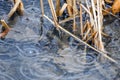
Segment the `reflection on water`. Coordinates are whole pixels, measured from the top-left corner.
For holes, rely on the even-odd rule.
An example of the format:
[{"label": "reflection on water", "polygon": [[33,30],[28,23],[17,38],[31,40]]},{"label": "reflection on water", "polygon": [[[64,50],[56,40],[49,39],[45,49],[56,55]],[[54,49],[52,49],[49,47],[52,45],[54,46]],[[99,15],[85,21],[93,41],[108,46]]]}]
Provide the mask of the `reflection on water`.
[{"label": "reflection on water", "polygon": [[60,51],[59,55],[60,53],[60,57],[55,58],[55,63],[64,64],[64,66],[61,66],[62,68],[68,70],[68,72],[79,73],[77,72],[82,72],[87,69],[87,70],[91,70],[96,69],[97,65],[96,66],[96,62],[98,62],[98,58],[97,60],[98,55],[97,57],[94,53],[90,53],[86,54],[85,53],[80,51],[76,52],[77,51],[69,48],[66,49],[62,51]]},{"label": "reflection on water", "polygon": [[[100,61],[100,55],[97,53],[93,51],[84,52],[83,50],[79,49],[79,50],[72,47],[61,42],[60,42],[59,38],[52,36],[54,35],[51,36],[53,28],[53,26],[51,25],[45,20],[44,28],[42,37],[39,36],[40,32],[40,26],[39,19],[40,21],[39,12],[40,14],[39,5],[39,0],[30,0],[28,3],[28,0],[22,0],[25,4],[25,15],[22,17],[18,17],[18,20],[14,26],[13,30],[11,30],[6,39],[3,41],[0,40],[0,80],[118,80],[120,79],[119,70],[118,66],[115,66],[107,60],[103,62]],[[45,2],[46,14],[50,16],[47,2]],[[0,13],[3,15],[4,14],[3,12],[8,13],[6,12],[0,8]],[[8,0],[0,0],[0,6],[1,8],[1,2],[6,1]],[[65,45],[65,49],[61,48],[61,46],[63,46]]]},{"label": "reflection on water", "polygon": [[0,73],[0,79],[3,80],[15,80],[13,78],[5,74]]},{"label": "reflection on water", "polygon": [[56,79],[62,75],[62,73],[55,64],[54,64],[49,61],[43,61],[40,59],[38,59],[31,62],[31,61],[26,62],[21,65],[20,70],[21,74],[27,78],[31,79],[32,80],[34,78],[35,79],[39,79],[44,80],[49,79],[54,80],[54,79],[58,80]]},{"label": "reflection on water", "polygon": [[17,56],[19,52],[16,47],[11,45],[5,44],[4,44],[0,42],[0,60],[8,60],[12,59]]},{"label": "reflection on water", "polygon": [[[81,50],[78,50],[70,48],[69,47],[62,50],[61,49],[56,53],[50,53],[49,50],[43,51],[45,50],[40,49],[38,43],[37,44],[33,42],[17,42],[13,45],[10,43],[8,43],[12,41],[0,41],[1,43],[1,54],[7,55],[6,56],[0,55],[1,62],[0,65],[0,79],[3,80],[14,80],[14,77],[15,79],[16,80],[54,80],[113,80],[116,76],[117,74],[115,70],[117,69],[111,65],[111,64],[107,62],[101,63],[99,60],[100,56],[95,54],[94,51],[92,54],[92,51],[89,53],[82,52]],[[7,56],[11,56],[12,57],[5,57]],[[16,76],[18,76],[17,79],[15,77]],[[11,54],[10,52],[11,50]],[[7,54],[8,53],[10,54]]]}]

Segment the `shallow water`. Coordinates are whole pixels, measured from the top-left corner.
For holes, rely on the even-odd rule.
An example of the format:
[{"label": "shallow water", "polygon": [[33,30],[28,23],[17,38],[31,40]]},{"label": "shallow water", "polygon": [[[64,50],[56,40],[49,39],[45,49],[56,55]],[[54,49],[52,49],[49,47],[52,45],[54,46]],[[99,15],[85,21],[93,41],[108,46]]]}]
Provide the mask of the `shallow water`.
[{"label": "shallow water", "polygon": [[[39,0],[33,0],[27,1],[29,0],[23,0],[23,1],[25,5],[25,11],[24,16],[18,17],[15,18],[15,24],[9,24],[13,27],[9,34],[7,35],[5,40],[0,40],[0,80],[120,80],[120,72],[119,68],[120,64],[120,48],[119,50],[120,44],[119,34],[120,32],[118,28],[117,31],[115,27],[120,28],[117,20],[113,23],[109,25],[105,28],[105,30],[108,34],[112,36],[112,37],[106,45],[106,49],[110,52],[111,57],[117,60],[118,64],[113,63],[108,60],[101,61],[100,55],[92,50],[90,48],[88,51],[84,51],[81,47],[85,47],[83,46],[79,46],[78,48],[78,42],[74,41],[74,39],[70,37],[70,41],[66,43],[66,40],[64,39],[61,40],[54,32],[53,34],[54,27],[52,24],[45,19],[44,20],[43,28],[41,28],[40,18],[41,12],[39,6]],[[1,6],[3,9],[3,5],[1,5],[2,4],[6,4],[8,0],[0,0],[0,10],[0,15],[3,17],[2,15],[6,16],[10,7],[8,5],[8,10],[4,9],[1,10]],[[48,7],[48,3],[44,1],[45,7],[45,11],[46,15],[51,17],[51,14],[49,13],[50,9]],[[118,24],[118,25],[115,26],[115,24]]]}]

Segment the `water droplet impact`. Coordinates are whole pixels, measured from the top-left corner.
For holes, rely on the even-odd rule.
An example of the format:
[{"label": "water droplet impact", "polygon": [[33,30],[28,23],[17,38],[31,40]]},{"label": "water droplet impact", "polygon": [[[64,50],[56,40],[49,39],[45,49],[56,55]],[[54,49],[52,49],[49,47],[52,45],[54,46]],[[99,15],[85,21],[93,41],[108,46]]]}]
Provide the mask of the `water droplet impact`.
[{"label": "water droplet impact", "polygon": [[52,80],[60,76],[61,74],[62,76],[62,72],[61,71],[57,71],[59,70],[58,67],[56,67],[53,63],[44,61],[42,61],[39,59],[32,61],[28,61],[21,65],[20,70],[21,74],[28,79],[32,80],[35,79],[43,79],[41,80],[51,79]]},{"label": "water droplet impact", "polygon": [[42,54],[41,49],[36,45],[38,44],[30,43],[21,43],[19,46],[20,51],[21,50],[20,54],[21,56],[30,58],[31,57],[35,57],[41,54]]}]

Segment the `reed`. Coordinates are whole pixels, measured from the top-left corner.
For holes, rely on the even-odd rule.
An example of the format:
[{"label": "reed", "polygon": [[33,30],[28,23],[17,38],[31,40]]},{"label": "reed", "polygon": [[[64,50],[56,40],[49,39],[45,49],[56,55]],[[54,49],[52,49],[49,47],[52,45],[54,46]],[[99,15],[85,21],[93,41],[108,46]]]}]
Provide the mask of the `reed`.
[{"label": "reed", "polygon": [[[60,0],[56,0],[56,7],[54,2],[53,4],[53,0],[48,0],[51,11],[53,18],[53,22],[49,17],[44,14],[43,13],[43,17],[45,17],[47,19],[59,29],[68,34],[74,38],[78,41],[83,43],[85,45],[91,48],[101,54],[105,57],[114,62],[116,62],[115,60],[108,56],[107,55],[108,52],[106,51],[104,47],[103,36],[109,36],[103,32],[103,17],[104,19],[103,10],[104,10],[103,5],[103,0],[90,0],[91,4],[90,6],[87,1],[87,0],[84,1],[84,3],[83,5],[82,1],[83,2],[82,0],[66,0],[66,3],[62,3],[62,5]],[[71,21],[71,20],[73,21],[69,24],[72,24],[73,28],[73,33],[68,31],[69,30],[63,29],[65,28],[61,26],[61,23],[65,23]],[[64,19],[62,19],[58,21],[57,17],[59,17],[63,16],[63,13],[66,9],[68,16],[68,17]],[[42,12],[44,11],[43,6],[43,2],[44,1],[40,0],[41,4],[41,8]],[[86,19],[85,20],[84,22],[83,20],[83,16],[84,14],[88,15]],[[91,41],[93,45],[91,45],[87,42]],[[74,32],[78,32],[80,34],[74,34]],[[76,21],[76,19],[78,19],[79,17],[79,21]],[[81,25],[77,25],[78,22]],[[110,12],[108,12],[105,10],[108,14]],[[106,1],[109,2],[109,0]],[[84,4],[85,4],[87,5],[85,6]],[[81,36],[78,36],[79,35]]]},{"label": "reed", "polygon": [[8,33],[10,31],[10,27],[8,25],[4,20],[0,20],[0,24],[2,24],[2,26],[5,30],[1,32],[3,33],[0,33],[0,38],[4,38]]},{"label": "reed", "polygon": [[16,12],[20,15],[23,15],[24,11],[24,6],[22,1],[20,0],[13,0],[14,5],[10,12],[9,11],[8,16],[10,19],[15,12]]}]

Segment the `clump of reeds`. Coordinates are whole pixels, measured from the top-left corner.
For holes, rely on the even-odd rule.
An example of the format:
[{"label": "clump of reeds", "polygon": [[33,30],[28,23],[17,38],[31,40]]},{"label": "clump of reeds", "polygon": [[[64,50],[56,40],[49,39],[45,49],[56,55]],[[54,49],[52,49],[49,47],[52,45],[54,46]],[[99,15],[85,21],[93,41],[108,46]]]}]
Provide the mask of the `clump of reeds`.
[{"label": "clump of reeds", "polygon": [[[104,43],[102,39],[104,35],[105,36],[108,36],[104,33],[103,32],[103,10],[105,15],[106,14],[110,13],[109,11],[105,10],[104,9],[104,4],[105,4],[104,0],[89,0],[91,2],[88,2],[88,0],[65,0],[67,2],[65,2],[60,5],[61,1],[60,0],[56,0],[56,3],[53,3],[53,0],[48,0],[51,11],[53,17],[53,21],[47,16],[44,14],[44,9],[43,0],[40,0],[41,4],[42,16],[46,18],[52,23],[56,26],[57,29],[60,29],[76,39],[77,40],[83,43],[87,46],[100,53],[105,57],[109,59],[114,62],[116,62],[116,61],[108,56],[107,57],[107,52],[104,47]],[[72,24],[73,32],[77,32],[81,33],[79,34],[80,36],[75,35],[74,33],[70,32],[63,27],[62,28],[60,24],[63,23],[65,23],[69,21],[72,20],[72,23],[69,24]],[[65,10],[66,10],[68,15],[70,16],[68,17],[63,20],[58,20],[57,16],[58,17],[62,16],[62,15]],[[89,17],[84,21],[83,20],[83,16],[84,14],[89,15],[85,17]],[[79,24],[81,25],[77,25],[78,21],[76,21],[76,18],[79,18]],[[106,2],[110,2],[110,0],[105,0]],[[90,45],[89,42],[92,42]],[[84,3],[85,5],[81,4]]]}]

